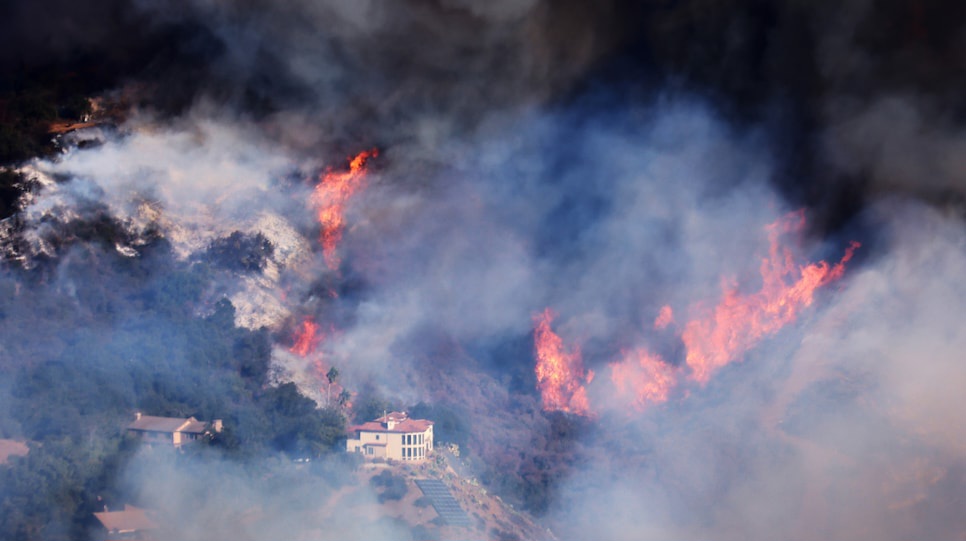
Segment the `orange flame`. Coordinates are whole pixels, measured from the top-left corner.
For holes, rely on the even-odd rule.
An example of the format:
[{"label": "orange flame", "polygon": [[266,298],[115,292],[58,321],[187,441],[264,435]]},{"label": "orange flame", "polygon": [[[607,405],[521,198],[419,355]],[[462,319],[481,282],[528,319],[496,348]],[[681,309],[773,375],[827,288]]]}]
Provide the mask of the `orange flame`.
[{"label": "orange flame", "polygon": [[590,411],[589,403],[584,385],[593,379],[593,372],[584,370],[579,349],[575,348],[571,351],[565,350],[562,339],[550,328],[555,314],[548,308],[541,314],[534,317],[535,326],[534,337],[537,385],[542,397],[543,410],[556,410],[583,415],[588,415]]},{"label": "orange flame", "polygon": [[[296,334],[295,342],[289,351],[304,358],[310,357],[311,366],[316,376],[322,383],[320,390],[324,392],[326,399],[326,406],[331,406],[334,396],[338,401],[344,388],[340,383],[328,379],[329,368],[322,353],[316,350],[325,338],[325,334],[320,332],[320,326],[310,318],[305,318]],[[350,407],[345,404],[352,404],[347,402],[341,407]],[[330,333],[335,332],[330,326]]]},{"label": "orange flame", "polygon": [[[680,337],[686,349],[685,363],[690,372],[690,379],[700,384],[707,383],[715,371],[738,359],[765,337],[775,333],[795,319],[800,311],[813,303],[816,289],[843,277],[846,265],[861,244],[852,241],[841,258],[834,266],[824,261],[802,265],[796,263],[792,250],[780,245],[783,236],[801,231],[805,224],[804,211],[789,214],[766,227],[770,250],[760,263],[761,287],[754,293],[741,293],[733,280],[723,280],[723,297],[714,309],[702,308],[700,304],[692,305],[691,312],[698,315],[685,323]],[[591,381],[594,372],[584,370],[579,351],[565,352],[561,339],[550,329],[554,314],[548,309],[535,319],[536,373],[544,410],[559,410],[586,415],[591,411],[584,384]],[[639,410],[649,405],[667,401],[673,388],[679,383],[681,371],[644,347],[625,354],[622,360],[609,364],[615,395]],[[675,323],[671,306],[663,306],[654,322],[654,329],[662,330]]]},{"label": "orange flame", "polygon": [[677,384],[677,374],[674,368],[668,364],[659,356],[651,353],[645,349],[640,348],[625,355],[621,363],[611,363],[611,379],[617,389],[617,396],[624,401],[632,404],[637,410],[642,410],[649,405],[667,402],[671,389]]},{"label": "orange flame", "polygon": [[323,249],[323,254],[326,264],[332,270],[336,270],[342,261],[337,252],[338,245],[342,238],[345,225],[344,212],[349,199],[361,188],[366,175],[365,165],[369,159],[378,155],[377,149],[361,152],[351,159],[348,171],[337,172],[329,171],[324,174],[315,188],[312,199],[321,228],[320,238]]},{"label": "orange flame", "polygon": [[298,355],[304,357],[315,351],[322,340],[322,336],[318,334],[319,326],[310,318],[306,318],[296,334],[295,342],[289,351]]},{"label": "orange flame", "polygon": [[853,241],[840,261],[834,267],[823,261],[798,267],[789,249],[780,247],[779,242],[782,235],[799,231],[804,225],[804,214],[800,211],[789,214],[767,227],[770,248],[768,257],[762,259],[760,267],[762,285],[759,291],[749,294],[740,294],[733,282],[723,282],[723,298],[713,311],[706,311],[699,317],[688,322],[681,336],[687,351],[685,362],[691,368],[691,378],[700,383],[706,383],[714,371],[740,357],[764,337],[774,333],[795,319],[799,311],[813,302],[816,289],[842,276],[846,264],[860,245]]}]

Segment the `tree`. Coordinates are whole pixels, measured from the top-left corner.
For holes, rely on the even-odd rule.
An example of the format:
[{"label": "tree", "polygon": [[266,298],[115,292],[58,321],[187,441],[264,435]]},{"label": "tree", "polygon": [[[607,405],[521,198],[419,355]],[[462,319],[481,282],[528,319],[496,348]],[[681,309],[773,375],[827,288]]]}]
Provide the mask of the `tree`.
[{"label": "tree", "polygon": [[319,456],[336,445],[344,433],[346,421],[339,411],[331,408],[317,408],[315,402],[301,394],[294,383],[286,383],[268,391],[263,399],[263,405],[270,420],[269,427],[270,442],[277,450],[293,454]]},{"label": "tree", "polygon": [[331,388],[339,375],[339,371],[335,367],[331,367],[326,374],[326,376],[328,383],[326,390],[327,390],[326,405],[330,405],[331,401]]}]

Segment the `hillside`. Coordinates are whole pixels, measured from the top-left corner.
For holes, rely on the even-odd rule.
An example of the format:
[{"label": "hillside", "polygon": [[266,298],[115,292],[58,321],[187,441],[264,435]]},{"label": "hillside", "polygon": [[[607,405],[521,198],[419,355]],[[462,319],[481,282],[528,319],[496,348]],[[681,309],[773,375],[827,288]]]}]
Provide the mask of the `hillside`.
[{"label": "hillside", "polygon": [[[474,539],[500,541],[550,541],[556,538],[548,531],[535,523],[528,515],[515,510],[493,494],[489,493],[474,480],[462,478],[448,465],[451,455],[445,450],[437,454],[436,459],[417,465],[401,463],[367,463],[355,474],[356,483],[344,486],[326,499],[319,512],[321,518],[338,512],[340,521],[389,524],[394,531],[409,532],[413,540],[429,540]],[[436,512],[431,501],[417,485],[417,481],[432,479],[441,480],[469,518],[467,526],[451,525]],[[369,488],[376,485],[376,502],[370,497]],[[390,479],[392,483],[386,487],[379,484],[379,479]],[[312,538],[313,532],[309,531],[306,538]]]},{"label": "hillside", "polygon": [[[132,506],[158,517],[158,541],[559,540],[966,539],[966,394],[966,331],[966,103],[961,92],[966,53],[966,3],[893,0],[829,3],[746,0],[529,0],[267,1],[15,0],[0,3],[0,537],[21,541],[81,541],[102,539],[96,514]],[[432,422],[440,460],[427,465],[367,464],[345,450],[351,429],[393,410]],[[224,423],[185,449],[146,446],[125,429],[137,413]]]}]

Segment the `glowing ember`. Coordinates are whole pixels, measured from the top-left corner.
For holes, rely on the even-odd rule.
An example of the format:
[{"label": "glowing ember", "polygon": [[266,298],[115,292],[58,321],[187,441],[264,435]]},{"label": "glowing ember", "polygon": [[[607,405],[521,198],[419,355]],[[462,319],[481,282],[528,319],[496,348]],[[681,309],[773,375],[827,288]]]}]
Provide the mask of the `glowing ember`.
[{"label": "glowing ember", "polygon": [[561,338],[550,328],[555,314],[548,308],[534,319],[536,327],[534,333],[537,386],[541,393],[543,408],[548,411],[555,410],[584,415],[589,414],[590,409],[584,384],[593,380],[593,372],[584,370],[579,350],[566,351]]},{"label": "glowing ember", "polygon": [[319,325],[310,319],[306,317],[295,336],[295,342],[289,351],[298,355],[304,357],[312,353],[316,350],[323,337],[319,333]]},{"label": "glowing ember", "polygon": [[611,379],[617,389],[617,395],[624,402],[631,403],[637,410],[642,410],[649,405],[661,403],[667,401],[670,392],[677,382],[677,376],[674,367],[664,362],[660,356],[651,353],[644,349],[638,349],[626,355],[622,362],[611,364]]},{"label": "glowing ember", "polygon": [[778,245],[782,235],[799,231],[804,225],[804,214],[800,211],[788,215],[767,227],[770,248],[768,257],[763,258],[760,267],[762,285],[759,291],[749,294],[740,294],[733,283],[724,283],[722,301],[713,309],[686,323],[681,337],[687,350],[686,361],[691,370],[691,377],[700,383],[706,383],[715,370],[737,359],[764,337],[774,333],[794,319],[800,310],[812,303],[816,289],[842,276],[845,265],[859,246],[857,242],[852,243],[840,261],[834,267],[823,261],[799,267],[795,263],[791,251]]},{"label": "glowing ember", "polygon": [[664,329],[674,322],[673,312],[670,306],[666,305],[661,308],[658,316],[655,320],[654,324],[654,328],[659,330]]},{"label": "glowing ember", "polygon": [[312,199],[321,228],[321,241],[326,265],[332,270],[338,269],[341,261],[336,249],[342,238],[345,225],[344,218],[345,208],[349,200],[361,187],[366,175],[366,162],[377,155],[377,149],[363,151],[351,159],[348,171],[337,172],[329,171],[324,174],[315,188]]}]

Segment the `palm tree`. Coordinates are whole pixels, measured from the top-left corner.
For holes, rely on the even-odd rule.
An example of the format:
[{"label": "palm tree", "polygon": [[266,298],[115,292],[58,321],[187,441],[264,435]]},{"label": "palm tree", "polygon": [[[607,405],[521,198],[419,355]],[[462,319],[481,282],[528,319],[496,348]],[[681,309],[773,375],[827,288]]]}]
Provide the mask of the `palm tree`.
[{"label": "palm tree", "polygon": [[327,391],[327,395],[326,406],[328,407],[331,402],[331,387],[335,382],[339,375],[339,371],[335,367],[331,367],[329,371],[325,374],[328,381]]}]

